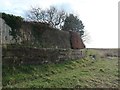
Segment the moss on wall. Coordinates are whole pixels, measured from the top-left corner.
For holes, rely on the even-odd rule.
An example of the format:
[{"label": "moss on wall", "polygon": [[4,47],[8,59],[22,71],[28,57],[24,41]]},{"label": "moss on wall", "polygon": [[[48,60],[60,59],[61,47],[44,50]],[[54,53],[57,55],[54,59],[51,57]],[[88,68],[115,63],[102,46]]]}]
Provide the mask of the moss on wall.
[{"label": "moss on wall", "polygon": [[70,36],[69,32],[64,31],[53,28],[48,25],[49,24],[44,23],[28,22],[24,22],[21,28],[22,31],[20,31],[24,33],[25,34],[21,36],[29,37],[29,39],[22,38],[23,41],[24,39],[24,44],[29,42],[30,43],[25,45],[32,45],[36,47],[49,48],[71,48],[70,40]]}]

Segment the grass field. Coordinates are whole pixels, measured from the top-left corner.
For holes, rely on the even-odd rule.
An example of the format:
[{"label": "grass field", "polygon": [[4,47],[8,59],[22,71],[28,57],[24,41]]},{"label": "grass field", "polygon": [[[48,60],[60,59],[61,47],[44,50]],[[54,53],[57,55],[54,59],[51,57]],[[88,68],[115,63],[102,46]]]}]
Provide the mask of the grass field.
[{"label": "grass field", "polygon": [[[3,88],[118,88],[118,80],[119,82],[118,75],[118,59],[114,54],[113,56],[114,52],[110,51],[106,52],[102,50],[94,50],[90,49],[86,51],[86,55],[88,55],[84,58],[79,60],[67,61],[62,63],[56,64],[37,65],[26,65],[10,67],[8,66],[3,66]],[[92,55],[96,55],[95,56],[93,59]],[[110,56],[109,54],[111,53],[111,54]]]}]

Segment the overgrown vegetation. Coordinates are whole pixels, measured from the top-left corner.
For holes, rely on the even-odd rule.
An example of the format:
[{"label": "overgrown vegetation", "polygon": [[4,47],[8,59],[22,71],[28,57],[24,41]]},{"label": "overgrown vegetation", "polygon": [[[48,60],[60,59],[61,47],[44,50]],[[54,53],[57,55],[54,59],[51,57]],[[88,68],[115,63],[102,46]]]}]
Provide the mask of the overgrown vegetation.
[{"label": "overgrown vegetation", "polygon": [[[42,44],[42,40],[41,39],[43,34],[46,30],[50,30],[54,28],[48,26],[50,25],[46,23],[34,22],[29,22],[32,30],[30,31],[32,34],[34,38],[34,42],[33,40],[35,46],[35,44],[38,45],[36,44],[41,45]],[[28,23],[27,21],[26,23]]]},{"label": "overgrown vegetation", "polygon": [[23,29],[24,31],[25,29],[25,34],[26,32],[29,37],[30,35],[30,40],[26,40],[22,42],[23,45],[35,47],[48,48],[70,48],[70,37],[69,32],[65,32],[51,27],[51,26],[48,25],[50,24],[38,22],[24,22]]},{"label": "overgrown vegetation", "polygon": [[11,31],[8,31],[11,33],[9,34],[13,36],[13,39],[15,39],[17,43],[17,39],[19,35],[20,37],[20,30],[18,29],[20,29],[23,22],[23,18],[19,16],[17,16],[10,14],[2,13],[2,17],[5,21],[7,25],[8,24],[11,28]]},{"label": "overgrown vegetation", "polygon": [[[105,57],[101,57],[104,55],[98,55],[102,52],[98,50],[87,50],[86,55],[87,53],[87,57],[80,60],[68,61],[62,63],[56,64],[35,65],[31,65],[15,66],[12,67],[8,66],[3,66],[3,88],[118,88],[118,83],[119,79],[118,78],[118,61],[117,57],[108,58],[107,56]],[[89,55],[96,55],[96,59],[94,59]]]}]

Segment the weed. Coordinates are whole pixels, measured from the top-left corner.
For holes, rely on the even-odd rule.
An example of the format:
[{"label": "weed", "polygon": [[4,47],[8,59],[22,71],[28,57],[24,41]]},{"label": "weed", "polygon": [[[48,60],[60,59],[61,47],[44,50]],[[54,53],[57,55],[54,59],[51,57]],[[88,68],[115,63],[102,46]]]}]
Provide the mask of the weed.
[{"label": "weed", "polygon": [[104,69],[101,68],[99,71],[101,72],[105,72]]}]

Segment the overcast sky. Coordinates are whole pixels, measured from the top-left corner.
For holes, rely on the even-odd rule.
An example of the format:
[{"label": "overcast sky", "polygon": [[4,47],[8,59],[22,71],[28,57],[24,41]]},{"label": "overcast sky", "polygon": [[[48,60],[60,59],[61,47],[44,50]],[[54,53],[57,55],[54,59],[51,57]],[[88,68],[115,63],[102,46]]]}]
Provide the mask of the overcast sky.
[{"label": "overcast sky", "polygon": [[118,1],[120,0],[0,0],[0,12],[4,12],[9,13],[20,16],[25,17],[25,15],[26,11],[30,9],[31,6],[38,6],[42,8],[47,8],[52,5],[56,6],[59,8],[65,9],[67,12],[71,12],[77,14],[82,21],[85,26],[85,31],[88,33],[89,37],[89,41],[85,43],[87,48],[117,48],[118,46]]}]

